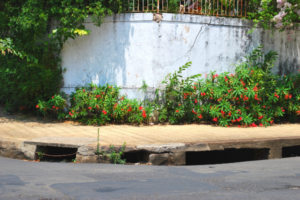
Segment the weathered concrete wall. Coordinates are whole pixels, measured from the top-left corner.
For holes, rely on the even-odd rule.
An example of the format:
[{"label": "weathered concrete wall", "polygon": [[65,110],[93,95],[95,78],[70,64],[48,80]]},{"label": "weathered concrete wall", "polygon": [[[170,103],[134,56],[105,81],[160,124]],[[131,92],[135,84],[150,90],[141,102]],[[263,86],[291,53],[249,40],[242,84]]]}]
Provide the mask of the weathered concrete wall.
[{"label": "weathered concrete wall", "polygon": [[63,67],[67,69],[64,75],[64,84],[63,91],[70,93],[78,86],[83,86],[91,82],[102,85],[106,83],[115,84],[123,88],[122,92],[127,93],[129,97],[144,98],[144,94],[137,91],[144,79],[151,88],[148,94],[149,99],[155,88],[162,88],[161,82],[167,74],[173,72],[188,61],[192,61],[193,65],[185,72],[184,77],[199,73],[204,74],[214,70],[219,73],[227,71],[234,72],[234,65],[243,60],[244,56],[262,43],[265,51],[276,50],[280,55],[273,72],[281,75],[300,70],[299,45],[299,30],[294,31],[291,42],[287,41],[286,33],[275,31],[272,38],[272,31],[265,31],[261,28],[255,29],[251,35],[247,33],[252,27],[251,21],[240,19],[221,18],[204,16],[172,14],[163,14],[163,20],[159,23],[153,22],[153,14],[147,13],[129,13],[107,17],[101,27],[94,26],[90,21],[85,24],[87,29],[91,30],[91,35],[79,37],[75,40],[70,40],[64,46],[61,54]]}]

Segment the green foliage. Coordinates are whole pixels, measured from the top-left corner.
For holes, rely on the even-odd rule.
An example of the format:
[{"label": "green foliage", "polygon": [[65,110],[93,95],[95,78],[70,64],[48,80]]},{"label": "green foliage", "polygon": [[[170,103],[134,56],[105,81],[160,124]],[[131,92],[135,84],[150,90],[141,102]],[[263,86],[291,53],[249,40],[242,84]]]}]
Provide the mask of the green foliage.
[{"label": "green foliage", "polygon": [[[278,1],[274,0],[251,0],[249,4],[249,9],[252,11],[247,13],[249,18],[252,19],[255,24],[255,28],[259,25],[265,29],[278,28],[282,31],[286,29],[289,29],[295,25],[297,26],[300,19],[299,11],[298,6],[300,2],[299,0],[291,0],[287,1],[283,0]],[[280,4],[281,1],[284,4]],[[249,32],[251,32],[255,29],[253,29]]]},{"label": "green foliage", "polygon": [[44,156],[44,152],[40,151],[41,152],[37,152],[38,158],[39,156],[38,160],[40,161]]},{"label": "green foliage", "polygon": [[[120,88],[112,85],[97,86],[91,83],[89,87],[77,88],[75,93],[71,93],[70,98],[71,106],[69,107],[66,103],[67,101],[59,95],[54,95],[53,98],[47,101],[39,101],[37,107],[43,115],[53,113],[57,115],[59,119],[68,118],[82,122],[86,124],[92,124],[121,123],[127,122],[140,124],[143,122],[148,123],[151,114],[155,106],[151,102],[145,101],[140,101],[128,99],[124,95],[120,95]],[[67,109],[69,112],[63,112],[63,108]]]},{"label": "green foliage", "polygon": [[26,111],[29,109],[33,109],[38,101],[39,100],[45,100],[58,92],[61,85],[61,77],[62,72],[61,68],[57,68],[56,66],[51,66],[44,65],[44,67],[40,66],[45,62],[42,61],[38,64],[32,62],[28,62],[10,54],[2,57],[0,56],[0,100],[6,104],[6,110],[11,111],[17,111],[18,109],[21,111]]},{"label": "green foliage", "polygon": [[122,159],[122,155],[124,155],[125,147],[126,147],[126,143],[125,141],[120,152],[116,153],[114,150],[114,146],[112,144],[110,147],[111,152],[112,153],[108,154],[108,156],[114,163],[115,164],[125,164],[126,162],[126,160],[124,159]]},{"label": "green foliage", "polygon": [[[41,112],[45,115],[51,112],[56,113],[59,118],[68,118],[90,124],[123,123],[149,123],[150,117],[155,109],[159,114],[159,121],[174,124],[185,122],[190,123],[205,121],[210,121],[217,122],[222,126],[238,125],[267,126],[276,121],[284,120],[295,121],[300,113],[300,74],[290,74],[283,77],[272,74],[271,70],[278,54],[273,50],[264,56],[261,45],[246,57],[246,61],[236,66],[235,74],[225,72],[219,75],[214,72],[205,75],[205,79],[200,79],[201,74],[197,74],[183,79],[183,73],[187,68],[191,66],[191,61],[187,63],[172,74],[168,74],[162,82],[165,86],[165,89],[161,91],[163,95],[159,95],[159,89],[157,89],[155,102],[143,101],[138,101],[135,99],[128,99],[124,96],[120,95],[120,88],[112,85],[97,86],[91,83],[89,87],[81,88],[77,88],[75,93],[70,94],[71,107],[67,106],[66,99],[58,95],[54,95],[48,102],[40,101],[37,106]],[[69,114],[63,112],[63,108],[67,109]]]},{"label": "green foliage", "polygon": [[149,86],[147,85],[145,80],[143,80],[143,86],[142,84],[141,89],[140,87],[138,91],[142,90],[143,93],[146,93]]},{"label": "green foliage", "polygon": [[87,35],[91,32],[85,29],[83,22],[90,16],[95,25],[99,26],[105,16],[124,11],[124,7],[129,3],[118,0],[114,1],[110,0],[61,0],[63,1],[53,0],[44,1],[36,0],[8,0],[0,2],[0,102],[5,103],[6,107],[9,111],[15,111],[19,109],[22,111],[33,109],[39,100],[43,101],[56,94],[61,86],[61,82],[62,78],[61,74],[63,71],[60,66],[60,60],[59,55],[64,43],[69,39],[74,39],[79,36]]},{"label": "green foliage", "polygon": [[246,58],[246,62],[236,66],[235,74],[229,74],[227,71],[219,75],[214,72],[210,72],[204,79],[195,79],[200,77],[200,74],[183,79],[181,75],[192,63],[188,63],[181,67],[175,73],[167,75],[165,79],[162,83],[167,85],[163,97],[157,97],[165,101],[159,108],[160,115],[158,119],[162,122],[169,122],[173,124],[184,122],[190,123],[204,120],[217,122],[222,126],[236,125],[267,126],[273,123],[274,121],[287,120],[295,121],[300,112],[300,74],[294,75],[290,74],[283,77],[272,74],[270,70],[277,58],[277,53],[272,51],[265,55],[263,55],[261,46],[256,49]]}]

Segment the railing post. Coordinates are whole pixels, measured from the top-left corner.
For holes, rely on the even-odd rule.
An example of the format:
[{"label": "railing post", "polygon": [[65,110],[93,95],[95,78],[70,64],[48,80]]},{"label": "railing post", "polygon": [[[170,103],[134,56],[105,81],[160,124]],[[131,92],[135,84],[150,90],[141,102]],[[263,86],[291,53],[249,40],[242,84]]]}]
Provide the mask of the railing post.
[{"label": "railing post", "polygon": [[157,13],[159,13],[159,0],[157,0]]}]

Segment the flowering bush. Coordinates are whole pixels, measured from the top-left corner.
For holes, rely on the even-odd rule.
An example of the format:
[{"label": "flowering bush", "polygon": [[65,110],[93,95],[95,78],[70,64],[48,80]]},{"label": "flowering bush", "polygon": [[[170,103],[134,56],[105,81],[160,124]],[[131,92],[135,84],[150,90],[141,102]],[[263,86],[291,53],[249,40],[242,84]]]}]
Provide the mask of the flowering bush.
[{"label": "flowering bush", "polygon": [[[120,122],[118,123],[131,122],[136,123],[149,122],[150,117],[154,110],[159,111],[159,121],[174,124],[184,122],[191,123],[203,121],[211,121],[222,126],[243,125],[255,127],[260,126],[266,126],[270,125],[276,121],[284,120],[295,121],[300,114],[300,74],[280,76],[272,74],[270,71],[277,57],[277,53],[272,51],[265,55],[262,52],[262,47],[258,47],[247,57],[245,62],[237,65],[234,75],[227,72],[219,74],[212,72],[200,80],[201,74],[194,75],[183,80],[181,75],[184,70],[191,66],[190,62],[181,67],[175,73],[167,75],[165,79],[162,83],[166,86],[163,91],[163,95],[159,96],[159,90],[156,91],[157,96],[155,102],[132,100],[120,95],[120,88],[115,86],[107,85],[101,87],[91,84],[89,87],[78,89],[70,95],[71,106],[68,107],[65,99],[58,95],[54,95],[48,102],[40,102],[37,106],[45,115],[50,110],[58,114],[59,118],[69,118],[89,124],[103,124],[111,122]],[[68,110],[67,113],[61,111],[64,106]]]},{"label": "flowering bush", "polygon": [[[148,122],[153,109],[152,103],[146,101],[142,102],[135,99],[132,100],[120,95],[120,88],[112,85],[107,85],[100,87],[90,83],[90,87],[77,88],[75,93],[72,93],[69,97],[70,102],[72,106],[67,106],[67,98],[65,99],[58,95],[54,95],[48,102],[40,101],[37,107],[44,115],[48,114],[50,110],[51,111],[58,114],[59,119],[68,118],[80,121],[87,124],[103,124],[111,122],[119,123],[123,123],[127,122],[136,123]],[[64,108],[68,111],[63,113],[61,108]]]},{"label": "flowering bush", "polygon": [[288,0],[290,1],[284,0],[252,0],[250,3],[251,10],[253,10],[253,13],[248,13],[250,19],[254,19],[253,20],[255,24],[255,28],[259,24],[266,29],[273,27],[280,29],[281,31],[286,30],[287,32],[287,40],[290,41],[292,40],[292,32],[291,28],[299,23],[300,15],[300,6],[298,0]]},{"label": "flowering bush", "polygon": [[[272,74],[270,70],[277,57],[277,53],[273,51],[264,56],[261,50],[262,46],[255,50],[247,57],[247,61],[237,66],[234,75],[226,72],[219,75],[214,72],[206,75],[204,79],[199,79],[200,75],[195,75],[183,80],[180,74],[192,64],[188,63],[172,75],[168,75],[162,83],[166,84],[164,96],[157,99],[162,98],[166,101],[159,109],[160,114],[159,121],[168,121],[171,123],[188,122],[190,123],[205,120],[217,122],[222,126],[239,125],[247,125],[255,127],[258,125],[263,126],[269,125],[276,121],[282,120],[284,117],[291,121],[295,121],[297,116],[300,115],[300,97],[299,93],[300,79],[300,75],[286,75],[283,77]],[[257,62],[263,58],[265,58],[263,62]]]}]

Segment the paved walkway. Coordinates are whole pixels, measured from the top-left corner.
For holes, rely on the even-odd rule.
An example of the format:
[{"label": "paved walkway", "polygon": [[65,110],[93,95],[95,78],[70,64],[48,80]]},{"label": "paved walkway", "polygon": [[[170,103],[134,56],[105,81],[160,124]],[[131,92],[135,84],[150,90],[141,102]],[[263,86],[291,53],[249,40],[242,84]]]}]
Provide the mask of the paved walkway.
[{"label": "paved walkway", "polygon": [[[248,128],[239,128],[235,127],[229,128],[217,127],[209,125],[164,125],[144,126],[140,127],[127,125],[119,125],[101,126],[100,129],[101,146],[107,146],[111,144],[117,146],[122,145],[125,141],[127,146],[133,146],[153,144],[187,143],[196,143],[220,141],[268,139],[277,138],[300,137],[300,124],[287,124],[285,125],[277,125],[265,128],[266,127]],[[67,123],[50,123],[36,122],[34,120],[24,120],[9,119],[12,117],[4,115],[2,109],[2,115],[0,115],[0,140],[20,143],[24,141],[35,140],[45,140],[50,139],[54,140],[59,138],[62,143],[72,142],[74,138],[81,138],[86,141],[91,146],[96,146],[97,132],[98,127],[94,126],[86,126]]]}]

